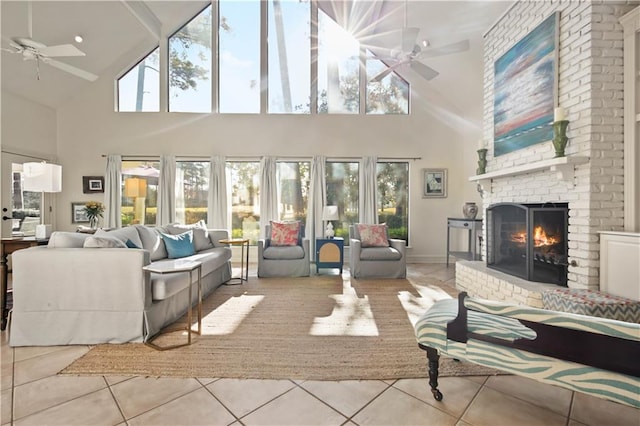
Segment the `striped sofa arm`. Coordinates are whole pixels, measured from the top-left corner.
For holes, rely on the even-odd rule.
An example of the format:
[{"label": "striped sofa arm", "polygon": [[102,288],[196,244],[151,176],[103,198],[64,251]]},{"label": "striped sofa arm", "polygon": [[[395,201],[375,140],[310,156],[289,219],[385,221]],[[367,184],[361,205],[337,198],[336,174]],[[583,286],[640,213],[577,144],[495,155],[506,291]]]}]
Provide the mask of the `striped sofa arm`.
[{"label": "striped sofa arm", "polygon": [[568,329],[584,331],[634,341],[640,341],[640,324],[584,315],[552,311],[520,305],[516,305],[499,302],[466,297],[464,301],[465,306],[470,310],[484,313],[555,326]]}]

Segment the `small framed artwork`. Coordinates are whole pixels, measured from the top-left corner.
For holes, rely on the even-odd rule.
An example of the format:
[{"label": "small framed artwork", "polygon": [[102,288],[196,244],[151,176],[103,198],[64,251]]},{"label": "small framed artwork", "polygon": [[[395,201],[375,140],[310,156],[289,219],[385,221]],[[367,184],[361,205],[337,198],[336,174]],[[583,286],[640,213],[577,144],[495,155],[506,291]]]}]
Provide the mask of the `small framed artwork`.
[{"label": "small framed artwork", "polygon": [[104,193],[104,177],[100,176],[83,176],[83,193]]},{"label": "small framed artwork", "polygon": [[85,202],[71,202],[71,211],[72,223],[88,223],[89,221],[85,208]]},{"label": "small framed artwork", "polygon": [[423,169],[423,191],[422,198],[443,198],[447,196],[447,169]]}]

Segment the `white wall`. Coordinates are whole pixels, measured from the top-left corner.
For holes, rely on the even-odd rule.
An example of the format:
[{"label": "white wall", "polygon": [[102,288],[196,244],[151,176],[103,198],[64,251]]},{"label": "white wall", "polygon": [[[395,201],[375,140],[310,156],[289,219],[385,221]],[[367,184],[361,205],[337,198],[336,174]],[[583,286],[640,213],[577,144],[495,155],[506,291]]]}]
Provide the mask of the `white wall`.
[{"label": "white wall", "polygon": [[1,144],[3,151],[12,151],[44,158],[51,160],[55,159],[57,149],[56,142],[57,138],[56,111],[52,109],[7,92],[3,91],[1,98],[2,105],[1,122]]}]

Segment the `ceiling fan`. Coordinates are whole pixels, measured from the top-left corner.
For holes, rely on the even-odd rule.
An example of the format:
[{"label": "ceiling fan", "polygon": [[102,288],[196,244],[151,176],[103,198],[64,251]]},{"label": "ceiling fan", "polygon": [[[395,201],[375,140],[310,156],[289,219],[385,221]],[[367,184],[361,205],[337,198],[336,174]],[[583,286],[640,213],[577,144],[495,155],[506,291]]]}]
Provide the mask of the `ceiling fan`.
[{"label": "ceiling fan", "polygon": [[387,68],[370,79],[371,82],[379,82],[395,70],[404,66],[408,66],[422,77],[429,81],[439,75],[437,71],[418,60],[451,54],[465,51],[469,49],[469,40],[465,40],[437,47],[430,47],[429,41],[425,40],[418,42],[418,36],[420,29],[416,27],[408,27],[407,22],[407,2],[405,2],[405,25],[402,31],[402,38],[400,47],[391,50],[389,57],[371,57],[384,62],[389,66]]},{"label": "ceiling fan", "polygon": [[27,4],[27,11],[28,37],[14,37],[8,40],[3,36],[11,48],[2,48],[2,50],[12,53],[21,54],[24,60],[36,60],[36,67],[37,79],[40,80],[40,75],[39,64],[42,62],[66,72],[89,81],[94,81],[99,77],[89,72],[59,61],[51,58],[58,57],[62,57],[85,56],[86,54],[71,44],[67,44],[48,46],[38,41],[33,40],[32,19],[32,5],[29,1]]}]

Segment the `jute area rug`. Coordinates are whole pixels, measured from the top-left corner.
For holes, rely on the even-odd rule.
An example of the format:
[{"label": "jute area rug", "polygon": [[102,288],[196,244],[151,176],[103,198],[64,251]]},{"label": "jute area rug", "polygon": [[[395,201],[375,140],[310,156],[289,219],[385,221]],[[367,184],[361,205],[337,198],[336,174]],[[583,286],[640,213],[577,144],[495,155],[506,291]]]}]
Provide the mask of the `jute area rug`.
[{"label": "jute area rug", "polygon": [[[79,375],[134,375],[141,376],[329,380],[419,378],[428,376],[426,354],[416,344],[413,325],[422,313],[437,300],[452,297],[437,285],[438,281],[415,283],[408,279],[380,280],[352,280],[335,275],[303,278],[263,279],[252,277],[243,285],[221,286],[203,301],[203,335],[194,335],[192,345],[160,352],[144,344],[106,344],[93,347],[89,352],[66,368],[60,373]],[[441,358],[440,375],[492,375],[497,371],[467,363]],[[159,336],[154,342],[162,346],[185,342],[187,332],[181,331]]]}]

